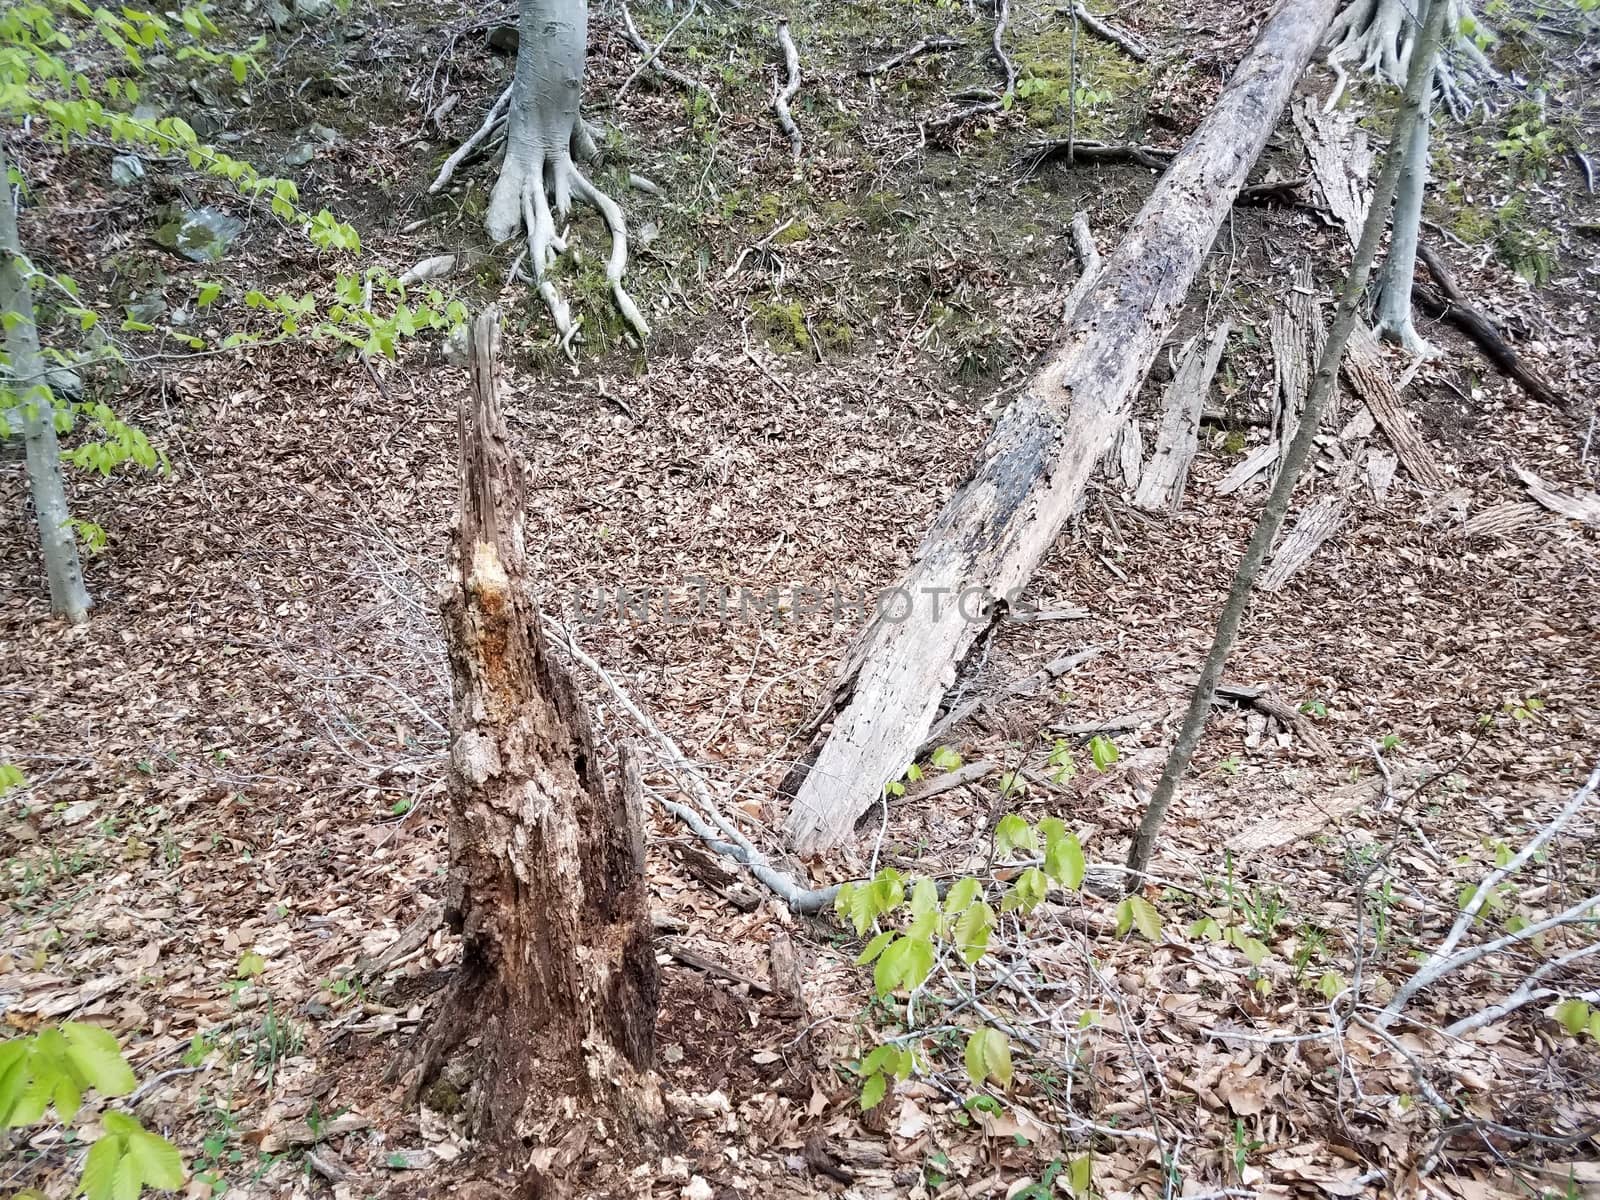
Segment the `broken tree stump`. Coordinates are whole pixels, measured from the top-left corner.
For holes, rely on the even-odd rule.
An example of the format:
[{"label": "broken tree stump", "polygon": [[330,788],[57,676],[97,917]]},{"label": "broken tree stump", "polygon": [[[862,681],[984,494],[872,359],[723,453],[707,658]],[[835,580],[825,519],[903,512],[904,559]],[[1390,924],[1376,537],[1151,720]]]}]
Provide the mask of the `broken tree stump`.
[{"label": "broken tree stump", "polygon": [[609,784],[584,705],[567,669],[545,644],[524,548],[524,474],[496,401],[492,342],[499,316],[490,308],[474,322],[469,351],[471,391],[460,407],[460,509],[452,535],[442,611],[452,683],[449,834],[450,872],[444,916],[462,937],[461,962],[420,1046],[412,1094],[425,1096],[436,1082],[462,1094],[472,1137],[532,1184],[558,1180],[579,1160],[592,1134],[605,1138],[611,1159],[644,1149],[665,1111],[652,1066],[658,983],[647,900],[639,811],[623,787]]},{"label": "broken tree stump", "polygon": [[1013,605],[1082,497],[1091,474],[1126,422],[1133,398],[1178,313],[1194,277],[1331,17],[1333,0],[1298,0],[1278,6],[1222,90],[1216,105],[1161,177],[1121,245],[1105,261],[1094,286],[1076,307],[1049,362],[1001,416],[977,456],[970,476],[936,518],[908,572],[848,652],[837,683],[804,734],[821,743],[812,763],[793,772],[780,790],[791,797],[785,831],[803,854],[827,848],[850,836],[857,819],[905,769],[925,737],[961,661],[1001,607]]}]

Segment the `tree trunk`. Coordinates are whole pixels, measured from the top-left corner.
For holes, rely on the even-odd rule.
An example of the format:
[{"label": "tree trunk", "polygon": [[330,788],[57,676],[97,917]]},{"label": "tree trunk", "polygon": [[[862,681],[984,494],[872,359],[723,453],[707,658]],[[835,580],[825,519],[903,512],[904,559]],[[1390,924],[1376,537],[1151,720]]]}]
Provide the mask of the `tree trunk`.
[{"label": "tree trunk", "polygon": [[1013,604],[1080,499],[1092,470],[1112,445],[1127,418],[1134,395],[1179,311],[1192,280],[1331,16],[1334,0],[1287,0],[1271,18],[1225,87],[1215,107],[1162,177],[1126,237],[1071,316],[1052,360],[1000,418],[979,453],[971,477],[944,506],[897,591],[890,592],[851,650],[832,697],[812,726],[813,735],[837,711],[813,766],[797,770],[783,789],[794,794],[785,828],[797,849],[806,853],[838,844],[891,780],[904,771],[928,730],[964,656],[1002,605]]},{"label": "tree trunk", "polygon": [[1139,890],[1167,811],[1198,744],[1257,578],[1287,512],[1296,482],[1309,458],[1320,421],[1336,391],[1341,359],[1358,322],[1358,311],[1393,199],[1414,123],[1425,119],[1426,87],[1440,43],[1447,0],[1432,0],[1426,22],[1416,43],[1404,99],[1384,166],[1373,192],[1365,222],[1318,364],[1301,421],[1283,456],[1280,471],[1239,564],[1182,725],[1129,851],[1128,892]]},{"label": "tree trunk", "polygon": [[[1412,284],[1415,271],[1422,208],[1429,175],[1429,112],[1433,88],[1433,66],[1430,60],[1424,65],[1425,75],[1422,113],[1406,143],[1396,195],[1389,252],[1379,273],[1376,333],[1399,344],[1412,354],[1431,357],[1436,353],[1416,331],[1412,315]],[[1426,20],[1424,4],[1418,18]]]},{"label": "tree trunk", "polygon": [[657,978],[648,913],[639,812],[625,789],[608,787],[582,701],[565,666],[548,651],[525,570],[523,462],[511,449],[495,397],[491,343],[499,316],[491,309],[474,324],[470,351],[471,395],[461,411],[460,513],[453,533],[443,615],[452,679],[448,919],[463,934],[462,960],[423,1047],[414,1090],[422,1094],[439,1080],[473,1080],[465,1102],[472,1134],[502,1152],[535,1146],[529,1174],[536,1180],[556,1180],[576,1162],[591,1134],[601,1134],[613,1158],[639,1151],[664,1110],[652,1067]]},{"label": "tree trunk", "polygon": [[[5,337],[10,377],[0,399],[0,410],[10,418],[21,417],[31,498],[37,520],[52,609],[75,625],[86,621],[91,602],[85,586],[66,493],[47,372],[40,349],[30,285],[22,269],[23,258],[10,184],[6,182],[0,195],[0,311],[8,315]],[[9,180],[10,163],[0,146],[0,180]]]}]

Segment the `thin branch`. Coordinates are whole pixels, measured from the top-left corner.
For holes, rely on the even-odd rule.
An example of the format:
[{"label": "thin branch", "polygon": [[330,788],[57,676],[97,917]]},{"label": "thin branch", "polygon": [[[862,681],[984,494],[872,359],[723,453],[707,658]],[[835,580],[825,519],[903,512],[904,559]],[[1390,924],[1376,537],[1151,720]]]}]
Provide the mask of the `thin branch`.
[{"label": "thin branch", "polygon": [[488,112],[479,128],[448,157],[436,177],[427,190],[429,195],[436,194],[446,186],[461,163],[479,144],[493,132],[508,110],[514,85],[507,85]]}]

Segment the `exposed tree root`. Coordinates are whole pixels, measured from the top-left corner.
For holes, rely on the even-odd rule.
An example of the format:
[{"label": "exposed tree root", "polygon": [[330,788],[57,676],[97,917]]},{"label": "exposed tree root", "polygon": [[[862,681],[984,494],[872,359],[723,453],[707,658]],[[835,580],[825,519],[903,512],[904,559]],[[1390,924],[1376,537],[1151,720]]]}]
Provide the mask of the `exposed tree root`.
[{"label": "exposed tree root", "polygon": [[947,53],[961,48],[964,44],[957,38],[945,36],[936,36],[923,39],[907,49],[875,65],[861,68],[858,74],[870,78],[876,78],[924,55],[936,53]]},{"label": "exposed tree root", "polygon": [[493,135],[503,132],[512,95],[512,86],[508,85],[491,107],[482,124],[448,157],[434,180],[427,190],[430,195],[439,193],[451,180],[456,170],[478,146]]},{"label": "exposed tree root", "polygon": [[802,138],[790,112],[790,104],[798,92],[801,80],[798,52],[789,31],[788,22],[786,18],[778,20],[777,40],[784,57],[786,80],[774,96],[772,108],[780,128],[785,134],[790,144],[792,157],[797,164],[802,156]]},{"label": "exposed tree root", "polygon": [[[1417,37],[1417,22],[1412,9],[1419,0],[1354,0],[1335,19],[1328,31],[1329,62],[1340,74],[1343,89],[1343,64],[1353,64],[1357,70],[1395,86],[1403,85]],[[1451,39],[1435,70],[1435,88],[1452,115],[1461,120],[1471,112],[1479,85],[1498,78],[1498,74],[1473,37],[1494,35],[1476,17],[1472,18],[1473,38],[1460,33]],[[1448,5],[1447,28],[1460,29],[1463,18],[1472,16],[1468,0],[1441,0]]]},{"label": "exposed tree root", "polygon": [[722,113],[714,94],[707,85],[662,63],[659,56],[672,39],[697,10],[699,0],[692,0],[682,17],[668,32],[656,46],[651,47],[637,29],[627,3],[621,4],[625,38],[644,58],[618,89],[613,102],[619,104],[639,75],[648,69],[689,93],[704,95],[713,114],[720,118]]},{"label": "exposed tree root", "polygon": [[1092,163],[1131,163],[1155,170],[1164,170],[1174,156],[1173,152],[1155,147],[1124,144],[1110,144],[1098,141],[1074,141],[1070,139],[1058,139],[1039,143],[1030,148],[1029,172],[1048,161],[1071,154],[1073,160]]},{"label": "exposed tree root", "polygon": [[[1001,93],[956,111],[943,118],[925,123],[923,127],[924,139],[930,130],[947,135],[964,123],[976,117],[1002,111],[1009,106],[1014,95],[1017,77],[1016,68],[1004,48],[1003,41],[1009,18],[1009,0],[995,0],[995,22],[992,33],[991,48],[1005,75],[1005,85]],[[957,100],[970,98],[964,94],[956,97]]]}]

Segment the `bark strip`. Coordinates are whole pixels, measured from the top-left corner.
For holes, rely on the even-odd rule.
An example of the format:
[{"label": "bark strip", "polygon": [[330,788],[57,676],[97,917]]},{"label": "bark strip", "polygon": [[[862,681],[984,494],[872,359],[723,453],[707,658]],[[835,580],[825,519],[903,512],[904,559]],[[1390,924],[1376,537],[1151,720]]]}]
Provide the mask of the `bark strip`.
[{"label": "bark strip", "polygon": [[810,853],[841,842],[887,784],[904,770],[929,729],[958,665],[998,608],[1015,601],[1079,501],[1092,471],[1126,422],[1134,394],[1177,315],[1191,282],[1331,16],[1333,0],[1290,0],[1269,19],[1209,115],[1157,185],[1120,248],[1107,259],[1096,285],[1075,311],[1050,362],[1000,418],[979,453],[971,475],[939,514],[900,587],[910,613],[901,602],[874,617],[848,654],[838,686],[811,731],[835,718],[810,771],[783,790],[794,794],[785,829],[798,850]]}]

